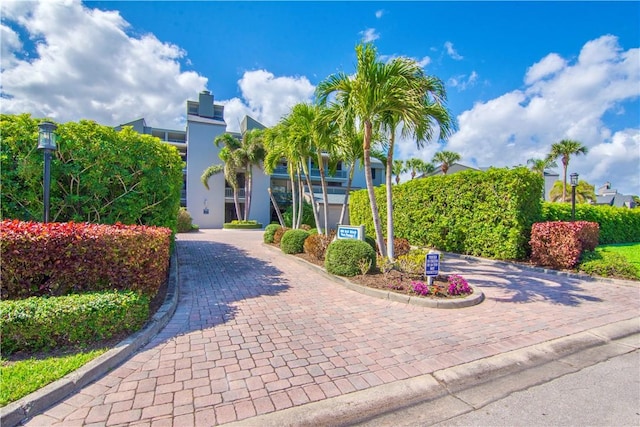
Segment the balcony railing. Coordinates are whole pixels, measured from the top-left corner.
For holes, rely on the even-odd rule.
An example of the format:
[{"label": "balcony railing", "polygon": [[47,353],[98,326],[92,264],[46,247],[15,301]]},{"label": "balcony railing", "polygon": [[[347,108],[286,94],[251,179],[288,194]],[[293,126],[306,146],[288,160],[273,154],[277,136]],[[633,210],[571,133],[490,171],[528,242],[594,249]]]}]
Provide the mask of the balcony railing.
[{"label": "balcony railing", "polygon": [[[233,198],[233,189],[231,188],[225,188],[225,198]],[[240,199],[244,199],[245,197],[245,191],[242,187],[241,189],[238,189],[238,196]]]},{"label": "balcony railing", "polygon": [[[332,178],[347,179],[347,171],[340,170],[336,170],[334,174],[332,175],[329,174],[329,171],[325,171],[325,176],[328,178]],[[279,166],[274,169],[273,174],[284,175],[288,175],[287,167],[283,166]],[[313,167],[310,171],[310,176],[318,178],[320,177],[320,170]]]}]

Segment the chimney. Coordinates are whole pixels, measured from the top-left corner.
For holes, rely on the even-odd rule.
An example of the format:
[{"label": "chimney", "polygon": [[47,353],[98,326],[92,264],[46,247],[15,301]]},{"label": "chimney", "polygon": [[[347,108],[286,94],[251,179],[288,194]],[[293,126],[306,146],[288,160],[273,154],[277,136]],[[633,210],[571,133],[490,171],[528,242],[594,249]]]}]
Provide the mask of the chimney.
[{"label": "chimney", "polygon": [[202,117],[213,118],[214,116],[214,106],[213,108],[214,100],[213,95],[207,90],[203,90],[199,95],[199,100],[198,115]]}]

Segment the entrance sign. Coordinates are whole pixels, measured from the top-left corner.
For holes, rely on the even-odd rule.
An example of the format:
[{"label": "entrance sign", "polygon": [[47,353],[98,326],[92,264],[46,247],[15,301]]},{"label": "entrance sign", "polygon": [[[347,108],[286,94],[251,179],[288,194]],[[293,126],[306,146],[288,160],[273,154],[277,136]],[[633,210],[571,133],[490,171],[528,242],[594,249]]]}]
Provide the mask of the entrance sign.
[{"label": "entrance sign", "polygon": [[425,276],[436,276],[439,274],[440,258],[440,252],[431,251],[426,255],[425,264]]},{"label": "entrance sign", "polygon": [[339,239],[365,240],[364,235],[365,235],[364,230],[364,225],[356,226],[352,226],[342,225],[338,224],[337,237]]}]

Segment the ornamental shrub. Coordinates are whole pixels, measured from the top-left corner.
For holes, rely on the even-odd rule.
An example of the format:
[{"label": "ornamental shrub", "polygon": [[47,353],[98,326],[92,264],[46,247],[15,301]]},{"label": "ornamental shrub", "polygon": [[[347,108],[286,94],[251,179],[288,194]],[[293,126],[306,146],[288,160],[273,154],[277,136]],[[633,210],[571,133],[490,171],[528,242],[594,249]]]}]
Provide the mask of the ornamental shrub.
[{"label": "ornamental shrub", "polygon": [[184,233],[189,232],[197,228],[193,225],[191,216],[185,207],[181,207],[178,214],[177,225],[177,233]]},{"label": "ornamental shrub", "polygon": [[[601,245],[619,243],[629,243],[640,242],[640,209],[631,209],[620,207],[598,205],[578,204],[576,206],[575,218],[578,220],[594,222],[598,223],[600,227],[599,244]],[[550,203],[546,202],[542,204],[542,221],[571,221],[571,204],[563,203]]]},{"label": "ornamental shrub", "polygon": [[425,268],[425,263],[426,255],[428,251],[424,249],[414,249],[405,254],[397,257],[397,264],[399,269],[403,272],[409,274],[416,275],[420,275],[424,274]]},{"label": "ornamental shrub", "polygon": [[[398,257],[406,254],[411,250],[410,245],[408,240],[404,238],[395,237],[394,240],[394,256]],[[387,242],[387,239],[384,240],[386,246]]]},{"label": "ornamental shrub", "polygon": [[0,301],[0,327],[2,338],[2,356],[8,355],[18,351],[36,351],[73,345],[86,345],[99,340],[107,339],[122,333],[130,333],[143,326],[149,315],[149,297],[130,291],[123,292],[109,291],[102,293],[88,293],[57,297],[32,297],[22,300]]},{"label": "ornamental shrub", "polygon": [[295,254],[302,253],[305,240],[309,237],[309,233],[305,230],[299,229],[289,230],[284,233],[281,240],[280,245],[282,252],[288,254]]},{"label": "ornamental shrub", "polygon": [[361,273],[360,266],[364,263],[370,263],[369,271],[376,268],[376,253],[368,243],[358,240],[335,240],[328,246],[325,258],[325,267],[328,272],[335,275],[351,277]]},{"label": "ornamental shrub", "polygon": [[335,236],[335,231],[333,231],[328,237],[323,234],[310,234],[305,241],[303,247],[304,253],[305,253],[318,260],[324,260],[326,251],[329,245],[333,240]]},{"label": "ornamental shrub", "polygon": [[273,241],[273,243],[279,246],[280,246],[281,240],[283,236],[286,231],[287,231],[291,229],[287,227],[280,227],[278,228],[277,228],[274,234]]},{"label": "ornamental shrub", "polygon": [[[542,178],[524,167],[509,169],[492,168],[486,171],[475,171],[469,170],[457,173],[412,180],[393,187],[394,213],[394,234],[398,237],[407,239],[411,245],[436,248],[440,250],[499,259],[524,259],[528,256],[531,225],[541,219],[541,191],[543,187]],[[350,199],[350,224],[364,224],[367,230],[374,230],[367,190],[352,192]],[[386,218],[385,186],[375,188],[381,218]]]},{"label": "ornamental shrub", "polygon": [[[303,204],[303,213],[301,223],[301,225],[307,225],[312,228],[316,227],[315,220],[313,213],[313,208],[311,204],[305,201]],[[291,228],[292,226],[293,208],[291,204],[285,211],[282,215],[284,222],[285,226]]]},{"label": "ornamental shrub", "polygon": [[[184,164],[176,148],[150,135],[139,134],[129,127],[118,131],[91,121],[84,120],[59,124],[56,131],[58,148],[52,155],[50,208],[53,222],[87,222],[109,224],[117,223],[161,226],[176,231],[183,178]],[[42,189],[43,156],[34,146],[37,140],[39,119],[32,118],[29,114],[15,115],[1,114],[0,119],[0,178],[2,190],[0,194],[0,218],[33,221],[41,220],[43,216]]]},{"label": "ornamental shrub", "polygon": [[274,235],[276,231],[280,228],[281,228],[279,224],[270,224],[266,226],[264,231],[263,238],[264,243],[274,243]]},{"label": "ornamental shrub", "polygon": [[573,268],[578,262],[583,251],[595,249],[598,241],[598,224],[584,221],[570,222],[553,222],[537,223],[532,226],[531,245],[531,261],[537,265],[563,269]]},{"label": "ornamental shrub", "polygon": [[2,278],[1,299],[14,299],[35,296],[58,296],[70,293],[106,290],[132,290],[153,297],[167,278],[169,266],[169,254],[171,231],[167,228],[141,226],[105,225],[82,223],[37,223],[5,220],[0,223],[0,274]]}]

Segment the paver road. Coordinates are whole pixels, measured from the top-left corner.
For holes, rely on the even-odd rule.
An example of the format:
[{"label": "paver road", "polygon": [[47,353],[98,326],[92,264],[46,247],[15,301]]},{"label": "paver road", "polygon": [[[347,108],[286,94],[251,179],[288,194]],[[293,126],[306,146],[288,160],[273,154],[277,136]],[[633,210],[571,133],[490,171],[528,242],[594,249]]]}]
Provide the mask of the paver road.
[{"label": "paver road", "polygon": [[480,305],[456,310],[438,310],[372,298],[349,290],[287,256],[262,245],[262,232],[208,230],[178,236],[180,297],[177,311],[166,328],[139,352],[115,370],[30,421],[27,425],[137,425],[209,426],[244,419],[393,382],[538,343],[614,322],[639,316],[639,288],[538,273],[477,261],[445,259],[443,271],[461,274],[483,289],[487,299]]}]

